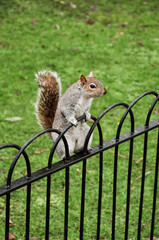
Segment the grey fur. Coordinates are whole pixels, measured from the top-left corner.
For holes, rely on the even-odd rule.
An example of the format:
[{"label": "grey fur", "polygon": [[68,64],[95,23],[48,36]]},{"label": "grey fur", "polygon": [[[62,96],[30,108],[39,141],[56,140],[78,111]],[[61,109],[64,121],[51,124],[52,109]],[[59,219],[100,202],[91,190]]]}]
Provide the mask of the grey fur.
[{"label": "grey fur", "polygon": [[[88,77],[83,76],[82,74],[80,80],[71,85],[65,92],[61,97],[60,95],[61,85],[60,78],[58,78],[57,73],[49,71],[43,71],[36,75],[36,79],[40,86],[37,103],[35,105],[37,114],[36,115],[40,122],[42,118],[43,122],[39,123],[44,127],[48,127],[47,121],[49,121],[45,117],[46,110],[50,111],[50,113],[55,113],[51,119],[52,128],[62,131],[70,122],[73,126],[65,133],[69,148],[69,154],[76,153],[82,151],[84,144],[84,142],[90,128],[85,121],[77,122],[77,118],[85,114],[86,116],[86,120],[90,120],[91,116],[89,111],[93,98],[96,97],[102,96],[107,92],[103,85],[101,81],[95,78],[92,71]],[[56,149],[58,154],[61,158],[65,158],[65,150],[64,145],[61,139]],[[59,135],[55,133],[51,133],[51,138],[53,139],[54,143]],[[58,98],[59,97],[57,105],[51,101],[56,94]],[[92,135],[91,137],[88,146],[89,149],[92,141]],[[54,77],[51,79],[52,83],[50,80],[50,76]],[[43,77],[42,80],[44,81],[41,81],[41,76]],[[57,109],[53,111],[50,109]],[[48,96],[50,93],[50,99]],[[53,86],[57,86],[54,88]]]},{"label": "grey fur", "polygon": [[[71,122],[74,126],[70,129],[68,131],[65,135],[66,138],[68,142],[69,148],[69,152],[70,154],[79,152],[83,149],[84,141],[88,132],[90,128],[85,122],[79,122],[78,124],[76,119],[86,113],[86,114],[90,119],[90,114],[88,114],[89,109],[91,105],[93,98],[90,98],[86,97],[85,92],[80,86],[80,82],[77,82],[72,85],[66,91],[60,98],[55,116],[53,124],[53,128],[60,130],[61,130],[65,127]],[[61,158],[64,158],[65,154],[64,146],[62,140],[61,140],[57,147],[56,151]],[[52,134],[53,141],[55,141],[57,137],[57,134],[53,133]],[[89,143],[89,147],[90,146],[92,141],[92,136]]]}]

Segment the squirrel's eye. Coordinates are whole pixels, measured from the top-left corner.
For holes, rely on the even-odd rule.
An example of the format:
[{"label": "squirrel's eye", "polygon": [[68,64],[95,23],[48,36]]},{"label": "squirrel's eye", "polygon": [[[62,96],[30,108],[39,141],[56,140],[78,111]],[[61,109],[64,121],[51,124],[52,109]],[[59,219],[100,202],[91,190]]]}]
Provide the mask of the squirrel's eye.
[{"label": "squirrel's eye", "polygon": [[92,83],[91,85],[90,83],[90,88],[92,89],[96,88],[96,85]]}]

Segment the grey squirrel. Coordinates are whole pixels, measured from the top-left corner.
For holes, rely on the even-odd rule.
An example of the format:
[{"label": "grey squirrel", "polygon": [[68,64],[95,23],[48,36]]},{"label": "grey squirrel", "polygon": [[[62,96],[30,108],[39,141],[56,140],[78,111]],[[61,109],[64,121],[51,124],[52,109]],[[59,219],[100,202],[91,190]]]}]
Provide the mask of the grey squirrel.
[{"label": "grey squirrel", "polygon": [[[77,118],[85,114],[88,121],[91,119],[91,115],[89,111],[93,98],[102,96],[106,94],[106,90],[101,81],[95,78],[94,77],[94,73],[90,72],[89,76],[81,75],[80,79],[69,87],[61,97],[61,82],[56,72],[48,71],[41,71],[36,74],[36,80],[39,84],[38,94],[37,98],[37,102],[35,103],[36,117],[39,123],[44,129],[53,128],[62,131],[70,122],[73,125],[65,134],[68,143],[70,156],[72,153],[76,153],[82,151],[84,144],[85,139],[90,128],[85,121],[77,122]],[[56,149],[57,154],[63,159],[65,156],[65,150],[64,145],[61,139]],[[57,133],[51,133],[51,138],[55,141],[58,136]],[[89,148],[92,141],[92,135],[89,142]]]}]

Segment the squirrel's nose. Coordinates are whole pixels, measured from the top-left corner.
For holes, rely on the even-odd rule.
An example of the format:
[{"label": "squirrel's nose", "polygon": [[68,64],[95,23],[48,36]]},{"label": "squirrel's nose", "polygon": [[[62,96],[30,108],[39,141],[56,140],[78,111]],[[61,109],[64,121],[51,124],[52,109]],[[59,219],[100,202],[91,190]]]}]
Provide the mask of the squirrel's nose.
[{"label": "squirrel's nose", "polygon": [[104,96],[107,92],[107,91],[104,87],[103,94]]}]

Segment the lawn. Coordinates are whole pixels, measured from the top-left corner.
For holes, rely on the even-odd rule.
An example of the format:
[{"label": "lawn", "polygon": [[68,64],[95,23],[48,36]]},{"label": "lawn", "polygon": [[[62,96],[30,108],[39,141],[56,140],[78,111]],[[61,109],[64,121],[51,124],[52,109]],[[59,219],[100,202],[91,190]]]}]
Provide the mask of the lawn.
[{"label": "lawn", "polygon": [[[94,1],[42,0],[12,0],[8,1],[0,0],[0,7],[0,110],[0,126],[1,132],[0,145],[7,143],[14,143],[22,145],[37,132],[41,130],[36,121],[34,113],[34,105],[38,88],[34,74],[38,71],[45,69],[56,71],[62,80],[63,92],[74,82],[78,80],[81,74],[87,75],[90,71],[94,71],[95,77],[103,82],[108,92],[105,96],[94,100],[90,113],[97,117],[102,111],[115,102],[125,102],[129,104],[143,92],[151,90],[159,92],[159,27],[159,6],[157,0],[149,1],[132,0],[108,1]],[[92,157],[88,162],[85,227],[84,239],[95,239],[96,231],[96,216],[98,176],[98,157]],[[143,146],[143,135],[135,143],[134,150],[131,189],[131,202],[129,239],[137,240],[136,235],[140,186],[141,182],[141,177]],[[103,199],[102,206],[106,206],[102,212],[101,239],[111,239],[112,186],[113,166],[113,151],[104,154]],[[71,210],[69,214],[69,239],[74,240],[79,238],[79,226],[82,164],[80,163],[70,168],[70,202]],[[51,239],[62,239],[63,229],[64,185],[64,172],[62,171],[52,177],[53,188],[51,198],[52,209],[51,216]],[[119,185],[117,195],[117,227],[116,240],[123,239],[125,215],[126,179],[128,163],[128,144],[121,145],[118,172],[118,179]],[[46,178],[32,185],[33,190],[31,212],[31,236],[38,237],[35,239],[44,239],[43,231],[45,226],[45,194]],[[156,131],[153,131],[150,138],[146,176],[146,188],[144,202],[144,211],[142,227],[143,232],[142,239],[146,239],[149,235],[151,216],[151,208],[154,173],[155,146],[157,135]],[[26,188],[14,192],[12,198],[16,201],[11,201],[11,218],[14,224],[10,228],[16,239],[24,239],[25,194]],[[32,146],[27,149],[31,158],[32,172],[46,166],[50,148],[53,143],[45,136],[44,136],[34,142]],[[118,124],[125,109],[121,107],[112,111],[101,122],[104,133],[104,141],[115,136]],[[139,126],[145,123],[146,114],[154,98],[149,96],[142,100],[134,108],[135,126]],[[8,169],[16,151],[9,150],[0,152],[0,185],[5,184]],[[5,198],[0,198],[0,236],[3,240],[4,232],[4,222]],[[27,173],[22,159],[15,170],[13,178],[20,177]],[[156,221],[155,236],[159,238],[159,208],[156,213]],[[130,123],[128,118],[123,127],[122,132],[130,131]],[[152,116],[152,120],[158,118],[159,110],[157,105]],[[98,136],[94,133],[93,145],[98,144]],[[54,161],[60,160],[56,154]]]}]

